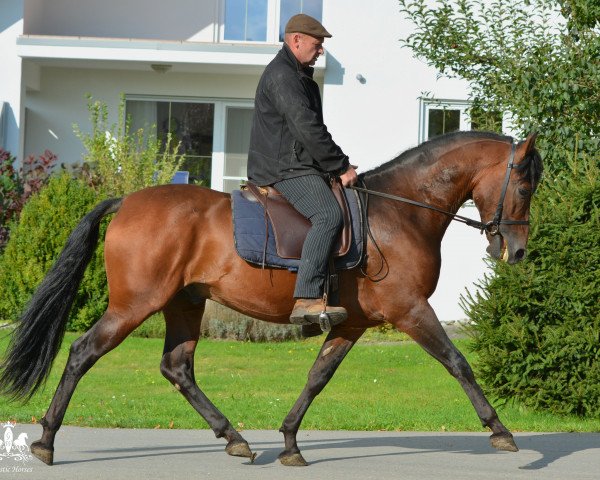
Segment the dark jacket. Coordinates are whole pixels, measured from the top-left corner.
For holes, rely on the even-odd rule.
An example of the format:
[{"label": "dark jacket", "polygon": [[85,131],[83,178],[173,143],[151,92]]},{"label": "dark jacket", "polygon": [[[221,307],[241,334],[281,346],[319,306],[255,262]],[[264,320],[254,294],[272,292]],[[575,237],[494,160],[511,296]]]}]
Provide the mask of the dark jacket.
[{"label": "dark jacket", "polygon": [[257,87],[248,159],[248,180],[261,186],[268,185],[284,179],[310,174],[321,174],[330,173],[336,175],[344,173],[349,165],[348,158],[334,141],[323,122],[322,104],[319,87],[312,77],[313,68],[302,68],[286,44],[282,48],[266,68]]}]

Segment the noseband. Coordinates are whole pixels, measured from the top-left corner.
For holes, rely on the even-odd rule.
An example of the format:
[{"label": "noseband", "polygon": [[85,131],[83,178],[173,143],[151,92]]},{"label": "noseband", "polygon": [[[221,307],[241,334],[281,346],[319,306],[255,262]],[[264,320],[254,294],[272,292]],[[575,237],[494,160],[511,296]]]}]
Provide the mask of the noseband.
[{"label": "noseband", "polygon": [[483,233],[484,231],[493,236],[497,235],[499,232],[500,225],[529,225],[529,220],[514,220],[502,219],[503,207],[510,178],[511,173],[514,166],[514,160],[516,149],[516,143],[513,141],[501,192],[500,197],[493,219],[486,223],[468,218],[424,203],[398,196],[354,186],[348,187],[360,192],[370,195],[373,195],[389,199],[432,210],[450,217],[454,220],[478,229]]}]

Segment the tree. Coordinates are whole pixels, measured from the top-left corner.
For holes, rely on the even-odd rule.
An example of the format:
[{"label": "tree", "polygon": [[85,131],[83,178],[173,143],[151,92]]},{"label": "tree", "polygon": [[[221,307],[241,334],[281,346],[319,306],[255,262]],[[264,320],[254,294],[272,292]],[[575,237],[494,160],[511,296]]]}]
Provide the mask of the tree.
[{"label": "tree", "polygon": [[568,172],[555,182],[543,184],[532,207],[532,228],[527,260],[515,266],[499,263],[493,264],[494,272],[482,281],[480,290],[463,298],[463,307],[474,324],[469,330],[472,337],[472,347],[478,354],[475,368],[487,391],[502,400],[518,399],[524,405],[561,414],[600,416],[600,276],[600,171],[594,162],[570,162]]},{"label": "tree", "polygon": [[427,0],[399,0],[402,10],[414,24],[415,30],[403,41],[416,55],[448,77],[459,77],[468,81],[471,87],[471,95],[475,105],[488,112],[506,112],[522,135],[536,129],[539,133],[538,145],[543,154],[547,172],[552,176],[566,167],[567,158],[572,158],[574,151],[579,158],[592,156],[600,146],[600,43],[599,34],[600,2],[596,0],[532,0],[525,2],[514,0],[496,0],[481,3],[468,0],[441,0],[431,9]]},{"label": "tree", "polygon": [[480,283],[478,290],[463,297],[463,309],[474,323],[469,329],[478,358],[475,366],[486,390],[500,400],[507,401],[517,399],[525,405],[554,412],[596,416],[600,414],[600,212],[600,49],[599,32],[600,4],[599,0],[495,0],[481,4],[465,0],[439,0],[432,9],[422,0],[399,0],[402,7],[416,28],[403,43],[445,76],[465,78],[470,84],[474,109],[480,112],[505,112],[522,135],[532,130],[539,131],[538,147],[544,159],[546,174],[532,205],[528,260],[515,266],[489,261],[493,272]]}]

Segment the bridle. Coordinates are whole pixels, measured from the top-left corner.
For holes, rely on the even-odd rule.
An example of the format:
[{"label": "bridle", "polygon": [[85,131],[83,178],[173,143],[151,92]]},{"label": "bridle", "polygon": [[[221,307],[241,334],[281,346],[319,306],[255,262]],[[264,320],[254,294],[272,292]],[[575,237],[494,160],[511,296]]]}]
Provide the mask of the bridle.
[{"label": "bridle", "polygon": [[504,202],[512,170],[514,167],[514,160],[516,148],[516,143],[512,142],[511,151],[503,184],[500,197],[493,220],[487,223],[485,230],[492,236],[499,233],[499,227],[501,224],[510,225],[529,225],[529,220],[516,220],[502,219],[503,207]]},{"label": "bridle", "polygon": [[[481,233],[486,232],[490,235],[494,236],[499,234],[500,225],[529,225],[529,220],[511,220],[502,218],[503,208],[511,173],[514,167],[514,160],[516,149],[516,144],[514,141],[511,146],[511,150],[503,183],[500,196],[494,216],[492,220],[488,222],[483,222],[466,217],[417,201],[398,196],[376,191],[370,190],[366,188],[353,186],[349,187],[359,192],[394,200],[435,211],[450,217],[454,220],[478,229]],[[362,181],[363,186],[365,181]]]}]

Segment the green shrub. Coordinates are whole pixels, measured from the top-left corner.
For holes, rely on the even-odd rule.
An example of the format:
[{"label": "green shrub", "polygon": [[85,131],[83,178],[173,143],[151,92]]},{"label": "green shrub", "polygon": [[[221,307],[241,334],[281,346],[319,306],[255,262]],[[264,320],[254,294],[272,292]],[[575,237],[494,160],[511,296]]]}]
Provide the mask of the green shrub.
[{"label": "green shrub", "polygon": [[[12,224],[10,240],[0,259],[0,284],[3,290],[0,299],[0,320],[14,322],[24,308],[35,289],[58,256],[64,245],[69,234],[82,217],[101,200],[96,192],[81,181],[72,179],[70,175],[63,173],[51,178],[47,186],[29,200],[22,209],[19,224]],[[68,326],[68,330],[86,330],[103,314],[107,304],[107,291],[103,260],[103,244],[101,243],[87,269],[74,304]],[[106,220],[101,229],[101,239],[105,235]]]},{"label": "green shrub", "polygon": [[553,181],[546,181],[536,195],[532,209],[533,222],[526,261],[515,266],[498,263],[493,264],[494,275],[486,278],[481,285],[483,293],[469,294],[462,303],[470,319],[477,323],[470,328],[473,349],[479,354],[476,369],[487,390],[502,400],[518,399],[525,405],[554,412],[594,416],[600,415],[600,208],[600,178],[597,158],[582,165],[571,164],[567,174]]},{"label": "green shrub", "polygon": [[[120,196],[148,186],[169,182],[183,158],[176,156],[177,146],[172,146],[169,138],[164,146],[151,134],[146,135],[142,129],[132,133],[124,116],[124,100],[120,104],[117,124],[108,125],[108,111],[106,105],[89,97],[88,105],[91,123],[91,133],[84,133],[76,126],[76,132],[86,148],[85,165],[75,171],[77,178],[73,178],[65,172],[51,179],[47,187],[25,204],[18,224],[12,222],[11,237],[0,260],[0,284],[3,288],[0,304],[0,319],[13,322],[23,310],[31,295],[61,251],[69,234],[78,222],[98,203],[109,196]],[[107,305],[107,289],[103,258],[103,239],[109,219],[105,219],[100,232],[100,243],[86,272],[73,306],[67,330],[86,330],[102,315]]]},{"label": "green shrub", "polygon": [[166,329],[164,316],[162,312],[158,312],[150,317],[146,320],[138,327],[133,331],[131,335],[135,337],[148,338],[164,338],[166,333]]},{"label": "green shrub", "polygon": [[[201,336],[208,338],[256,342],[275,342],[297,340],[301,338],[301,328],[292,324],[283,325],[273,324],[248,317],[212,301],[208,300],[202,321],[201,330]],[[138,337],[151,338],[164,338],[166,331],[163,313],[157,313],[141,324],[131,335]]]}]

